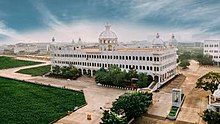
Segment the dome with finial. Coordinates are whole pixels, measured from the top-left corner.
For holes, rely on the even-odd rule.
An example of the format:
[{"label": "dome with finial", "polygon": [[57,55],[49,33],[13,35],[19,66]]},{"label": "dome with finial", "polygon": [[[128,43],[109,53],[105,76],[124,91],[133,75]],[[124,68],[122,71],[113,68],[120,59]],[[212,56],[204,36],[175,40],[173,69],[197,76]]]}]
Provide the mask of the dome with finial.
[{"label": "dome with finial", "polygon": [[165,43],[161,38],[160,40],[160,36],[158,32],[156,36],[156,37],[152,42],[152,47],[155,48],[162,48],[166,47]]},{"label": "dome with finial", "polygon": [[106,39],[104,38],[109,39],[109,38],[112,39],[117,39],[117,35],[112,31],[111,32],[110,26],[111,28],[110,24],[107,23],[105,27],[106,28],[105,31],[102,32],[99,36],[100,39]]},{"label": "dome with finial", "polygon": [[177,48],[178,43],[173,33],[172,36],[170,40],[169,41],[169,45],[172,46],[176,46]]}]

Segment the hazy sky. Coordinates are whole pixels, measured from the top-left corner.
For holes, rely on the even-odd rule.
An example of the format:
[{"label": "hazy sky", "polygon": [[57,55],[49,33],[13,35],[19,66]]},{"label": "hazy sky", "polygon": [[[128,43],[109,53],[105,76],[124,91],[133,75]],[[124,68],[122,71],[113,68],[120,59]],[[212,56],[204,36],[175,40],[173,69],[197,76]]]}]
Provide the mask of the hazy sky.
[{"label": "hazy sky", "polygon": [[0,0],[0,44],[5,43],[13,43],[22,41],[25,42],[49,42],[53,36],[58,41],[71,42],[72,39],[77,40],[80,36],[84,41],[91,42],[97,42],[98,35],[104,30],[105,23],[108,22],[112,25],[112,29],[118,36],[120,41],[125,42],[133,40],[144,40],[152,38],[158,31],[163,39],[168,40],[173,33],[175,34],[178,40],[185,41],[189,41],[192,39],[196,39],[209,37],[218,37],[220,34],[220,0]]}]

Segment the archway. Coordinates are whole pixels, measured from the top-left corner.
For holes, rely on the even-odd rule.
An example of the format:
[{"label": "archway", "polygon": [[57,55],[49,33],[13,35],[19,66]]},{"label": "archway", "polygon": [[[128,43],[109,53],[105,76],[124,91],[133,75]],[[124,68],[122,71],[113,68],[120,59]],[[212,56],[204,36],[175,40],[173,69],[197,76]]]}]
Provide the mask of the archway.
[{"label": "archway", "polygon": [[89,68],[88,73],[88,74],[86,75],[91,76],[91,70]]},{"label": "archway", "polygon": [[86,69],[83,69],[83,75],[86,75],[87,74]]},{"label": "archway", "polygon": [[154,82],[156,82],[156,84],[159,80],[159,76],[154,76]]},{"label": "archway", "polygon": [[78,69],[80,75],[82,75],[82,69]]},{"label": "archway", "polygon": [[95,76],[96,70],[91,71],[93,72],[93,76]]}]

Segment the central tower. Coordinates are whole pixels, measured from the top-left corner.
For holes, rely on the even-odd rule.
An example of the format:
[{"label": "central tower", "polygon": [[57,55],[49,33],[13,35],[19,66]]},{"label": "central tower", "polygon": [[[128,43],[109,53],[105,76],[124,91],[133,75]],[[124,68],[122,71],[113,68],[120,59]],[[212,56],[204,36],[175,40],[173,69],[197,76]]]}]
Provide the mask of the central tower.
[{"label": "central tower", "polygon": [[116,34],[112,31],[111,30],[110,28],[112,27],[107,23],[105,26],[105,31],[102,32],[99,36],[99,50],[102,51],[115,51],[117,49],[118,43],[118,39]]}]

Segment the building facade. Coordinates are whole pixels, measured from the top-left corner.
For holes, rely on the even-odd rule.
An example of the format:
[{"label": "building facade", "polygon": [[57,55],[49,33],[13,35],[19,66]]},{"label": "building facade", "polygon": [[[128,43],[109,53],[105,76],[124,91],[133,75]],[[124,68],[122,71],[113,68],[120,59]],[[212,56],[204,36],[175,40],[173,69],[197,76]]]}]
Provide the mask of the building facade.
[{"label": "building facade", "polygon": [[177,64],[176,62],[177,56],[176,51],[176,47],[170,45],[166,47],[166,43],[161,40],[159,34],[157,34],[156,38],[153,40],[150,48],[118,48],[118,39],[115,33],[110,30],[110,25],[105,25],[106,29],[100,34],[98,39],[99,43],[98,47],[94,48],[89,48],[84,45],[80,42],[72,44],[67,44],[52,42],[50,47],[51,51],[51,60],[52,66],[68,66],[73,65],[79,69],[82,74],[88,74],[94,76],[95,72],[102,67],[107,68],[112,65],[116,65],[122,69],[127,71],[132,68],[137,70],[137,72],[142,72],[152,76],[154,80],[154,84],[151,85],[151,89],[156,89],[171,79],[177,74],[176,69]]},{"label": "building facade", "polygon": [[207,54],[212,56],[213,58],[213,62],[214,60],[215,64],[219,66],[220,64],[220,40],[205,40],[204,43],[204,54]]},{"label": "building facade", "polygon": [[14,48],[14,52],[15,54],[24,53],[28,53],[43,54],[47,54],[49,53],[49,49],[50,43],[20,43],[16,44]]}]

